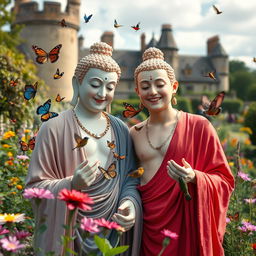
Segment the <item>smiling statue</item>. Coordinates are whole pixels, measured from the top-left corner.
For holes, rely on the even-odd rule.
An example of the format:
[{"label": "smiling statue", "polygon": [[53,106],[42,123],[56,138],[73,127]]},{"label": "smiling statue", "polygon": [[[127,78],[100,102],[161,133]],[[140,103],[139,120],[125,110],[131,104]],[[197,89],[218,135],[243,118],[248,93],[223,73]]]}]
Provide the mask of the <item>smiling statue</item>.
[{"label": "smiling statue", "polygon": [[[27,187],[36,187],[47,188],[57,196],[58,192],[63,188],[79,190],[88,194],[93,199],[94,203],[91,210],[87,211],[78,210],[76,216],[76,223],[79,224],[84,217],[98,219],[103,218],[110,221],[114,221],[121,225],[126,232],[122,237],[122,244],[131,245],[125,255],[134,256],[138,255],[140,241],[141,209],[140,198],[136,188],[140,180],[129,177],[127,172],[136,169],[135,161],[132,143],[127,126],[121,120],[103,111],[113,100],[115,89],[120,78],[121,72],[120,68],[112,57],[112,47],[104,43],[96,43],[90,47],[90,53],[78,62],[72,82],[74,93],[71,103],[74,108],[60,113],[58,117],[50,120],[43,124],[37,136],[37,142],[32,156],[27,179]],[[56,199],[42,202],[39,213],[36,217],[39,221],[45,215],[49,216],[46,221],[47,229],[35,243],[36,247],[42,248],[45,252],[54,250],[57,256],[62,252],[60,238],[64,233],[63,225],[67,216],[66,206],[60,201]],[[93,241],[93,237],[84,239],[83,229],[77,228],[72,231],[76,238],[72,248],[77,252],[81,250],[85,256],[92,252],[96,255],[101,255]],[[113,247],[119,243],[117,232],[110,232],[107,236]],[[83,137],[86,143],[80,143],[82,146],[72,150],[79,142]],[[122,159],[116,159],[115,155],[126,156]],[[110,141],[115,146],[113,152],[113,147],[109,147]]]}]

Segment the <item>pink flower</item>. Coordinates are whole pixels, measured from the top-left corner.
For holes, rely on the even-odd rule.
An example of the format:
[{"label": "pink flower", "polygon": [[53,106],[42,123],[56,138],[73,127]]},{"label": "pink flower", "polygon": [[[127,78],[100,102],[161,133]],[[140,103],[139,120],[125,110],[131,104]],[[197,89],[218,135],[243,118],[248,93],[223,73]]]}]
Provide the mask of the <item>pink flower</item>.
[{"label": "pink flower", "polygon": [[20,231],[16,230],[16,232],[14,234],[15,237],[19,240],[25,239],[27,237],[32,235],[32,234],[26,231],[22,230]]},{"label": "pink flower", "polygon": [[238,177],[239,177],[244,180],[246,181],[250,181],[252,179],[248,176],[249,175],[240,171],[238,173]]},{"label": "pink flower", "polygon": [[226,223],[227,223],[231,222],[230,218],[226,217]]},{"label": "pink flower", "polygon": [[119,226],[117,223],[106,220],[103,218],[99,219],[96,219],[95,222],[96,224],[102,227],[104,227],[108,229],[116,229],[117,227],[118,226]]},{"label": "pink flower", "polygon": [[0,235],[2,235],[10,232],[8,231],[10,230],[8,230],[4,228],[0,225]]},{"label": "pink flower", "polygon": [[250,199],[252,198],[248,199],[244,199],[244,201],[250,204],[252,204],[256,202],[256,199]]},{"label": "pink flower", "polygon": [[174,232],[169,231],[171,230],[165,229],[160,232],[166,237],[172,238],[173,239],[177,239],[178,238],[178,234],[177,234]]},{"label": "pink flower", "polygon": [[2,238],[0,241],[0,242],[2,245],[2,246],[5,250],[15,252],[20,249],[25,247],[25,245],[21,244],[20,243],[15,236],[10,236],[6,238]]},{"label": "pink flower", "polygon": [[82,229],[89,232],[94,233],[96,233],[100,231],[97,225],[92,218],[88,218],[84,217],[81,221],[81,226],[80,224],[81,229]]},{"label": "pink flower", "polygon": [[251,222],[242,221],[242,225],[244,226],[238,228],[244,232],[246,232],[250,231],[248,232],[256,231],[256,226],[250,223]]},{"label": "pink flower", "polygon": [[93,204],[93,200],[92,198],[87,195],[89,194],[84,193],[74,190],[62,189],[59,193],[58,195],[58,199],[65,201],[69,210],[73,210],[77,208],[81,209],[82,210],[91,210],[92,208],[86,204]]},{"label": "pink flower", "polygon": [[30,158],[26,155],[17,155],[17,158],[22,160],[26,160]]},{"label": "pink flower", "polygon": [[29,188],[24,190],[23,196],[28,199],[32,198],[47,199],[54,199],[54,196],[49,190],[41,188]]}]

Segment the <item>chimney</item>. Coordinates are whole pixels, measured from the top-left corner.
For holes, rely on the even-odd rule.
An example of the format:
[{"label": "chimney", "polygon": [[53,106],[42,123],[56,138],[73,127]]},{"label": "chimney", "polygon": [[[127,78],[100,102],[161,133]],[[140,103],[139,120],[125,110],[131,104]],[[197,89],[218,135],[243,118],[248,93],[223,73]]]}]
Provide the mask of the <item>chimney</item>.
[{"label": "chimney", "polygon": [[78,48],[79,50],[83,48],[84,42],[84,38],[81,34],[78,39]]},{"label": "chimney", "polygon": [[109,44],[113,49],[114,47],[114,41],[113,43],[114,36],[113,32],[109,31],[106,31],[106,33],[105,31],[101,37],[101,41],[106,43]]},{"label": "chimney", "polygon": [[207,55],[210,55],[214,48],[218,45],[219,41],[219,36],[217,35],[215,36],[214,36],[208,39],[207,42]]},{"label": "chimney", "polygon": [[146,38],[145,33],[142,33],[141,36],[141,52],[143,53],[145,51],[146,47],[146,41],[145,43]]}]

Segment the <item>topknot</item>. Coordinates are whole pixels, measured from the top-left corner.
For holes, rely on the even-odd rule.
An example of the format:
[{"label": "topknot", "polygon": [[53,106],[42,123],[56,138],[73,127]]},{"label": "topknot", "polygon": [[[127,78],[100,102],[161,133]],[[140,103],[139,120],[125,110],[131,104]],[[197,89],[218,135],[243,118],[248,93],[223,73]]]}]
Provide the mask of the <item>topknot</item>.
[{"label": "topknot", "polygon": [[109,45],[107,43],[101,42],[99,43],[94,43],[90,48],[90,54],[102,54],[108,56],[112,56],[112,54],[113,48]]},{"label": "topknot", "polygon": [[151,47],[147,49],[143,54],[143,61],[145,61],[149,59],[160,59],[164,60],[164,55],[162,51],[154,47]]}]

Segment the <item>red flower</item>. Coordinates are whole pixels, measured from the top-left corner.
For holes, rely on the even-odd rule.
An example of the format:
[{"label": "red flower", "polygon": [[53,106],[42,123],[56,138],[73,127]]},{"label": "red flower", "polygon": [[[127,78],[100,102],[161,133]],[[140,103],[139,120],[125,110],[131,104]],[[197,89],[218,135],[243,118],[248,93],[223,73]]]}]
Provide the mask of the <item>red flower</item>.
[{"label": "red flower", "polygon": [[59,193],[58,195],[58,199],[65,201],[69,210],[73,210],[77,208],[81,209],[82,210],[91,210],[92,208],[86,204],[93,204],[93,199],[88,196],[88,194],[80,192],[74,189],[70,191],[71,190],[66,189],[62,189]]},{"label": "red flower", "polygon": [[256,243],[253,243],[252,246],[253,250],[256,250]]},{"label": "red flower", "polygon": [[94,222],[99,226],[104,227],[108,229],[116,229],[118,231],[123,231],[122,227],[115,222],[112,222],[107,220],[103,218],[99,219],[96,219]]}]

